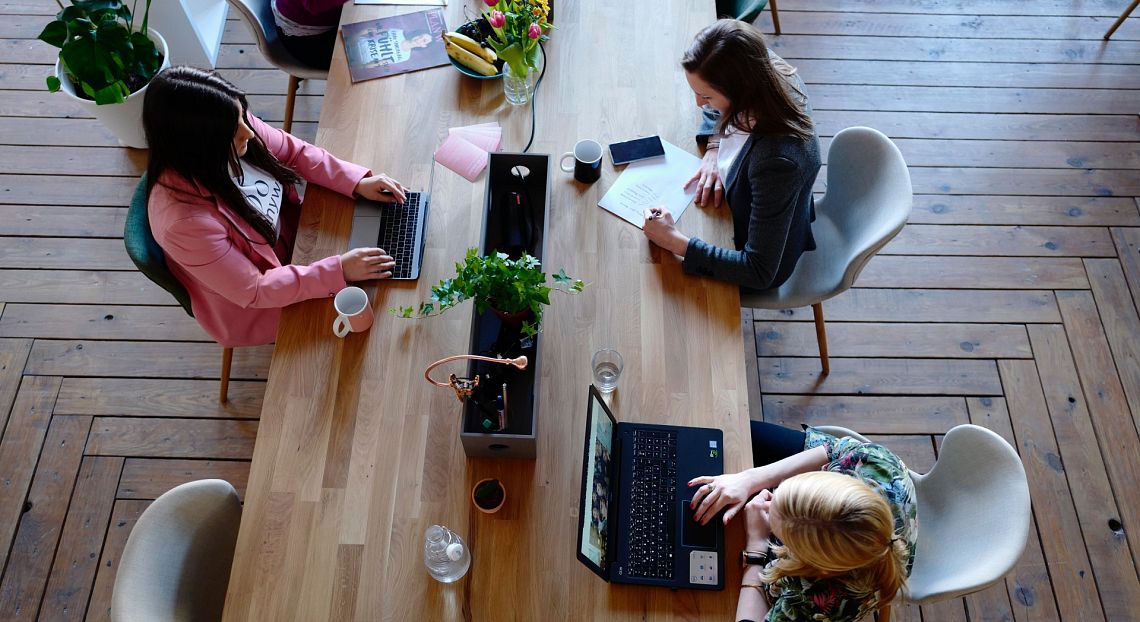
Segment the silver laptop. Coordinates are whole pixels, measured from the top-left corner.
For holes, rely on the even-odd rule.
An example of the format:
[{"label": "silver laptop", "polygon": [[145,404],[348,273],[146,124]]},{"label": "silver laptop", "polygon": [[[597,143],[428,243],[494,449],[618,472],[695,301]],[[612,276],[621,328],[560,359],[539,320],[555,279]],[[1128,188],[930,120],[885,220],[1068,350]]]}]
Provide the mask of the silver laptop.
[{"label": "silver laptop", "polygon": [[[430,199],[430,180],[428,192],[406,192],[407,200],[402,204],[384,203],[358,198],[355,207],[352,231],[348,248],[380,247],[395,259],[395,265],[391,279],[412,280],[418,279],[423,256],[426,221]],[[434,162],[432,168],[432,182],[434,179]]]}]

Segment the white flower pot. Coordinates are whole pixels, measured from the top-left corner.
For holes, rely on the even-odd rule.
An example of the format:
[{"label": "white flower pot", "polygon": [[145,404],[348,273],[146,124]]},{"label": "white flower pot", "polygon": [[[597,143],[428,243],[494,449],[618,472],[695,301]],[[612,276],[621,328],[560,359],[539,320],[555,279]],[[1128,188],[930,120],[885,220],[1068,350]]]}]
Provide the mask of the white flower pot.
[{"label": "white flower pot", "polygon": [[[147,85],[127,97],[125,102],[118,104],[98,105],[93,101],[77,96],[74,84],[62,69],[61,61],[57,59],[55,72],[61,83],[60,90],[66,93],[88,113],[93,116],[112,132],[123,146],[137,148],[146,148],[147,144],[142,121],[143,104]],[[152,28],[148,28],[148,36],[156,45],[163,54],[163,61],[159,71],[169,67],[169,54],[165,39]]]}]

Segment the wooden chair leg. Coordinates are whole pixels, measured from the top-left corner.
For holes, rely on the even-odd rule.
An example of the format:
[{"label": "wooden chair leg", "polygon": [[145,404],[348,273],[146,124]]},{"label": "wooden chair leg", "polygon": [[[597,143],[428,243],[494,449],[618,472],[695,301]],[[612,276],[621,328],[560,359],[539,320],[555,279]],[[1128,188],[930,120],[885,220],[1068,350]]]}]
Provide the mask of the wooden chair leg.
[{"label": "wooden chair leg", "polygon": [[222,365],[220,379],[220,386],[219,403],[226,403],[228,400],[228,390],[233,352],[233,348],[227,347],[223,349],[222,358]]},{"label": "wooden chair leg", "polygon": [[812,305],[818,344],[819,352],[822,368],[822,375],[828,375],[830,371],[826,336],[826,332],[822,307],[822,303],[817,303]]},{"label": "wooden chair leg", "polygon": [[1109,40],[1111,36],[1125,20],[1140,4],[1140,0],[1134,0],[1131,4],[1114,23],[1106,33],[1103,38],[1105,40]]},{"label": "wooden chair leg", "polygon": [[291,133],[291,129],[293,118],[296,94],[301,80],[295,76],[290,75],[289,79],[283,126],[283,130],[288,133]]},{"label": "wooden chair leg", "polygon": [[776,0],[769,0],[774,28],[776,35],[780,35],[781,31],[780,24],[778,16],[778,11],[777,4]]}]

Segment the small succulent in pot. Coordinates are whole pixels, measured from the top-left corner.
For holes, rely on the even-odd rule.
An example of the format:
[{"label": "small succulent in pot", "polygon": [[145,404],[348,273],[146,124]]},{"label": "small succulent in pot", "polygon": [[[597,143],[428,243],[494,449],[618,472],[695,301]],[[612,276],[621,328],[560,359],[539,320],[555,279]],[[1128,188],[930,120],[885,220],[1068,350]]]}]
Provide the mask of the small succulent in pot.
[{"label": "small succulent in pot", "polygon": [[473,502],[480,511],[487,513],[493,513],[498,511],[504,503],[506,494],[505,489],[499,479],[483,479],[476,484],[473,488],[472,497]]}]

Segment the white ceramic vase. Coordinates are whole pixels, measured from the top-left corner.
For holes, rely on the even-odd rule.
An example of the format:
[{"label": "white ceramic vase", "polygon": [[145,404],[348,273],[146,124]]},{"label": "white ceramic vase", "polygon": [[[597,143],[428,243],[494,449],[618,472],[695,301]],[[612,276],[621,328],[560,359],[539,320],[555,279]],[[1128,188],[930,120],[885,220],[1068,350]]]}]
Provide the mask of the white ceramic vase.
[{"label": "white ceramic vase", "polygon": [[[62,69],[61,61],[57,59],[55,72],[61,83],[61,90],[69,96],[86,112],[98,120],[111,131],[123,146],[135,148],[146,148],[147,144],[142,122],[143,102],[148,85],[128,96],[124,102],[119,104],[98,105],[93,101],[76,96],[75,86]],[[156,45],[163,54],[163,61],[159,71],[169,67],[169,52],[165,39],[152,28],[148,28],[148,36]]]}]

